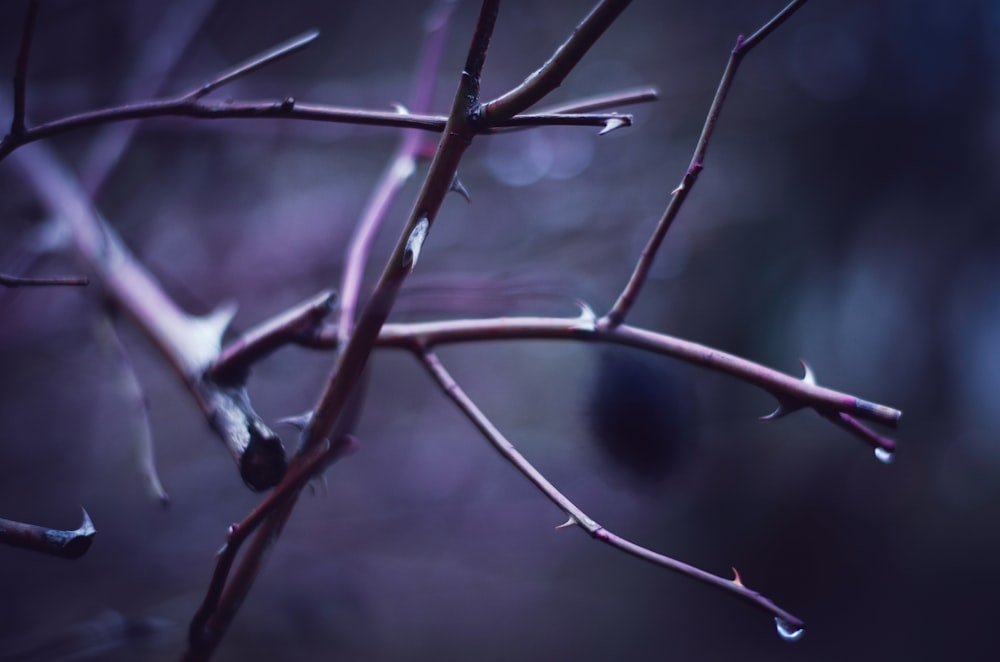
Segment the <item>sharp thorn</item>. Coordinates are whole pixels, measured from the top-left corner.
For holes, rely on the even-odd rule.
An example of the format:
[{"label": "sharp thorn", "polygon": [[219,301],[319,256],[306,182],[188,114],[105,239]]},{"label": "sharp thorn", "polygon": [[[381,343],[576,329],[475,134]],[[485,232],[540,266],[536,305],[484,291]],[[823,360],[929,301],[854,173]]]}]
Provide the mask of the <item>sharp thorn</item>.
[{"label": "sharp thorn", "polygon": [[604,126],[597,135],[602,136],[622,127],[627,126],[631,123],[628,120],[622,117],[611,117],[605,121]]},{"label": "sharp thorn", "polygon": [[555,526],[555,530],[565,529],[578,524],[578,521],[571,515],[569,515],[567,521],[562,524]]},{"label": "sharp thorn", "polygon": [[450,187],[450,191],[458,194],[465,199],[467,203],[471,204],[471,198],[469,192],[458,178],[457,173],[453,178]]},{"label": "sharp thorn", "polygon": [[735,567],[731,567],[732,571],[734,575],[733,583],[744,588],[745,586],[743,583],[740,575],[738,571]]},{"label": "sharp thorn", "polygon": [[398,114],[403,115],[410,115],[409,111],[403,104],[396,102],[391,104],[393,108]]},{"label": "sharp thorn", "polygon": [[799,361],[804,371],[804,375],[802,381],[810,385],[816,386],[816,380],[815,375],[810,366],[801,358]]}]

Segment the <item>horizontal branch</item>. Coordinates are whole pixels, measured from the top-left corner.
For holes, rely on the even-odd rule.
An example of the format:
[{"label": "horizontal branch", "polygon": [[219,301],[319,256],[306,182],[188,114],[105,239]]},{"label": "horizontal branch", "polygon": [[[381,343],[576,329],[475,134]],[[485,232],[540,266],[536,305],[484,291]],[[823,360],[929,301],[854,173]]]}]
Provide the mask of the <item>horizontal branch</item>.
[{"label": "horizontal branch", "polygon": [[44,286],[85,286],[89,284],[89,279],[84,276],[48,277],[19,277],[0,273],[0,286],[11,287]]},{"label": "horizontal branch", "polygon": [[[503,340],[572,340],[625,345],[679,359],[704,368],[725,374],[758,387],[776,397],[780,401],[812,408],[825,415],[829,412],[840,412],[865,420],[893,427],[897,425],[902,413],[896,409],[817,385],[809,380],[799,379],[748,360],[699,343],[627,325],[613,326],[606,319],[600,320],[585,315],[576,318],[542,317],[508,317],[472,320],[437,321],[405,324],[393,323],[384,325],[379,337],[379,346],[411,349],[420,346]],[[881,445],[891,451],[891,439]],[[328,339],[331,333],[328,329],[323,336]]]},{"label": "horizontal branch", "polygon": [[86,510],[82,509],[83,519],[81,524],[76,530],[58,530],[0,518],[0,544],[9,545],[68,559],[76,559],[82,557],[89,549],[96,534],[96,530]]}]

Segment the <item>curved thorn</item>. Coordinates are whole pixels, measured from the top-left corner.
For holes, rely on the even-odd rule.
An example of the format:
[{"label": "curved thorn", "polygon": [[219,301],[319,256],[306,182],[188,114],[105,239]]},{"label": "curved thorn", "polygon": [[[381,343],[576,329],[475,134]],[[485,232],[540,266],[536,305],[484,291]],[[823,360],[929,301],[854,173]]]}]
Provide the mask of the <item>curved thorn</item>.
[{"label": "curved thorn", "polygon": [[465,201],[471,205],[471,196],[466,188],[459,179],[457,173],[456,173],[452,180],[450,187],[450,191],[456,193],[466,200]]},{"label": "curved thorn", "polygon": [[300,431],[305,429],[312,417],[312,412],[311,410],[301,414],[282,418],[277,421],[280,424],[286,424]]},{"label": "curved thorn", "polygon": [[630,123],[628,120],[622,117],[611,117],[605,121],[604,127],[599,131],[598,136],[603,136],[615,130],[629,125]]},{"label": "curved thorn", "polygon": [[802,381],[810,385],[814,386],[817,384],[814,372],[804,359],[800,359],[799,361],[804,371],[804,375]]}]

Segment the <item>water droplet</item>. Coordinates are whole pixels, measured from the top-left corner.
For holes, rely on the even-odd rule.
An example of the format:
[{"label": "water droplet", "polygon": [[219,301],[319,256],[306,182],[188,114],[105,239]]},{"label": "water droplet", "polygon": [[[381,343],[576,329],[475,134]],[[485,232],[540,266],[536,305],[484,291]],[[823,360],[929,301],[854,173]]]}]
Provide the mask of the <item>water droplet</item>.
[{"label": "water droplet", "polygon": [[884,464],[890,464],[894,461],[894,456],[893,451],[880,447],[875,449],[874,454],[879,461]]},{"label": "water droplet", "polygon": [[801,639],[805,632],[804,628],[793,626],[780,617],[775,617],[776,628],[779,635],[783,640],[791,642]]}]

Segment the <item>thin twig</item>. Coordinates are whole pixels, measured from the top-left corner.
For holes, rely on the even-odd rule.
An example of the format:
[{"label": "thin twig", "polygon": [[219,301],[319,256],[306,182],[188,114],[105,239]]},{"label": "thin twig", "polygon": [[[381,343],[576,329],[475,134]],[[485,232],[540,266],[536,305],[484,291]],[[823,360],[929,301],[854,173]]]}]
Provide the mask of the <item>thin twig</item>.
[{"label": "thin twig", "polygon": [[134,442],[138,467],[150,494],[164,507],[170,506],[170,499],[162,484],[156,467],[152,428],[150,423],[149,402],[132,361],[117,329],[111,311],[101,315],[98,321],[98,330],[101,339],[113,354],[120,369],[120,381],[122,393],[125,399],[126,411],[132,410],[137,429],[134,434]]},{"label": "thin twig", "polygon": [[82,509],[83,519],[81,525],[75,530],[58,530],[0,518],[0,544],[9,545],[68,559],[76,559],[82,557],[89,549],[96,534],[96,530],[86,510]]},{"label": "thin twig", "polygon": [[542,66],[517,87],[494,100],[483,105],[482,113],[484,123],[490,126],[497,126],[500,121],[514,117],[529,108],[557,88],[599,38],[629,4],[631,0],[602,0],[575,29],[573,33]]},{"label": "thin twig", "polygon": [[496,450],[569,518],[569,523],[577,524],[592,537],[631,555],[656,565],[685,575],[745,600],[795,629],[802,629],[805,625],[799,618],[779,607],[763,595],[747,588],[739,581],[728,580],[664,555],[655,552],[618,536],[597,523],[579,508],[548,481],[506,438],[460,387],[433,352],[426,349],[418,349],[416,353],[420,361],[445,393],[476,427]]},{"label": "thin twig", "polygon": [[30,0],[28,6],[22,33],[21,43],[15,69],[13,96],[13,115],[10,132],[14,136],[23,134],[25,130],[27,73],[33,35],[40,4],[38,0]]},{"label": "thin twig", "polygon": [[645,282],[662,241],[695,183],[704,166],[706,153],[727,96],[740,63],[745,55],[749,52],[804,4],[807,0],[794,0],[748,39],[739,36],[731,53],[709,110],[689,166],[680,183],[674,190],[671,199],[647,244],[642,251],[630,279],[602,323],[614,326],[622,323],[636,300]]},{"label": "thin twig", "polygon": [[85,286],[89,284],[89,278],[82,276],[52,277],[19,277],[0,273],[0,285],[7,287],[48,286]]},{"label": "thin twig", "polygon": [[214,79],[205,83],[183,97],[196,100],[225,85],[304,49],[319,37],[319,31],[311,30],[285,41],[235,66],[219,75]]},{"label": "thin twig", "polygon": [[652,87],[640,87],[596,95],[538,109],[536,113],[540,115],[590,113],[617,108],[628,105],[651,102],[658,100],[658,91]]}]

